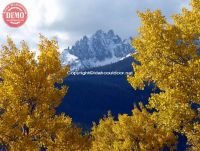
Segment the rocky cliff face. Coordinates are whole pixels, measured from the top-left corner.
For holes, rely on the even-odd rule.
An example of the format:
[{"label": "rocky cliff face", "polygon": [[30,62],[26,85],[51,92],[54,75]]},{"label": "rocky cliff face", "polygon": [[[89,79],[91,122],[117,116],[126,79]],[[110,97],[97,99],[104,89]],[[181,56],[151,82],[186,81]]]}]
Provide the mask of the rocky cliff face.
[{"label": "rocky cliff face", "polygon": [[101,66],[116,62],[120,60],[128,55],[133,52],[134,52],[134,50],[130,44],[130,40],[122,40],[119,36],[115,34],[113,30],[109,30],[107,33],[102,31],[103,30],[98,30],[97,32],[90,37],[85,36],[80,40],[75,43],[75,45],[70,48],[66,49],[62,52],[61,59],[63,64],[70,64],[72,69],[88,69],[94,67]]}]

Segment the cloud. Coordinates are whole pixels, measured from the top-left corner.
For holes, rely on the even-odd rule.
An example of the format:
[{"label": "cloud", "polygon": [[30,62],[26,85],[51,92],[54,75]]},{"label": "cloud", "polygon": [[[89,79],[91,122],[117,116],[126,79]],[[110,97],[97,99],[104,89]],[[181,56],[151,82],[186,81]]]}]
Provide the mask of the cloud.
[{"label": "cloud", "polygon": [[[181,7],[188,7],[189,0],[33,0],[16,0],[13,2],[20,2],[27,8],[29,15],[28,19],[25,25],[21,27],[16,29],[8,27],[3,21],[3,20],[0,16],[0,28],[1,32],[0,43],[4,42],[6,35],[9,35],[15,39],[15,41],[25,40],[28,41],[32,48],[35,48],[38,40],[38,34],[41,33],[49,38],[53,37],[57,37],[62,50],[64,48],[65,48],[69,45],[71,45],[77,40],[84,35],[89,35],[93,34],[96,30],[101,29],[105,30],[114,29],[115,32],[124,38],[137,35],[137,30],[140,24],[140,20],[137,16],[136,11],[144,11],[148,8],[152,10],[161,9],[164,15],[170,20],[170,16],[175,13],[179,13],[181,11]],[[0,12],[2,12],[5,6],[12,1],[0,0]]]}]

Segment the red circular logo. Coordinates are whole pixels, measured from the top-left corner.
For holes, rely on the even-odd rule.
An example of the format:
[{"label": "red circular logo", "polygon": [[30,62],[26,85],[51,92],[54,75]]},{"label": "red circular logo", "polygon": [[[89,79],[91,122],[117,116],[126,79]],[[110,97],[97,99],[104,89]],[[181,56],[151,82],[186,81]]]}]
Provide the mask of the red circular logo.
[{"label": "red circular logo", "polygon": [[21,26],[26,22],[28,14],[26,9],[22,4],[18,3],[11,3],[7,5],[3,12],[3,18],[5,22],[8,26],[16,28]]}]

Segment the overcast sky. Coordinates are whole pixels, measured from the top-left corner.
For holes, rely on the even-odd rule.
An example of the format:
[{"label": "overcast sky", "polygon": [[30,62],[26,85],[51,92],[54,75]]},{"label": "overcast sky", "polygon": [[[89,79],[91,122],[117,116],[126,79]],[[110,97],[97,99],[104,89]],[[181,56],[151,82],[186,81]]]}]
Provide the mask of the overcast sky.
[{"label": "overcast sky", "polygon": [[4,42],[7,35],[11,36],[14,40],[18,42],[22,40],[26,40],[32,48],[36,48],[36,44],[38,40],[38,34],[40,33],[50,38],[53,37],[57,37],[61,48],[62,49],[74,44],[76,40],[78,40],[84,35],[89,35],[93,34],[96,30],[101,29],[105,31],[112,29],[123,38],[128,38],[137,35],[137,30],[140,24],[139,18],[137,16],[136,11],[143,11],[148,8],[152,10],[158,9],[162,10],[164,15],[169,19],[172,14],[180,12],[182,7],[188,7],[189,0],[14,0],[0,0],[0,11],[2,15],[4,7],[11,2],[20,2],[27,8],[28,12],[28,20],[22,27],[18,28],[11,28],[6,25],[0,16],[0,45]]}]

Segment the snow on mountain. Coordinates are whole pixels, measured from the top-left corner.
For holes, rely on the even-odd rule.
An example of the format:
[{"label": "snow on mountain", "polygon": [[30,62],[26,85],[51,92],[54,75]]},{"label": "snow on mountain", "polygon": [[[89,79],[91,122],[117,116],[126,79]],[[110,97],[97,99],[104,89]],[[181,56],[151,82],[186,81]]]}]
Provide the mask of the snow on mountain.
[{"label": "snow on mountain", "polygon": [[95,67],[102,66],[120,61],[121,60],[127,56],[135,51],[130,44],[130,40],[122,40],[119,36],[115,34],[113,30],[109,30],[107,33],[102,31],[103,30],[98,30],[97,32],[90,37],[85,36],[80,40],[75,43],[75,45],[70,48],[65,49],[62,53],[61,56],[61,60],[64,65],[68,64],[70,65],[72,70],[85,69],[87,69]]},{"label": "snow on mountain", "polygon": [[70,54],[68,50],[70,49],[65,49],[61,55],[61,61],[63,65],[70,65],[71,66],[71,70],[82,68],[81,67],[80,61],[77,56]]}]

